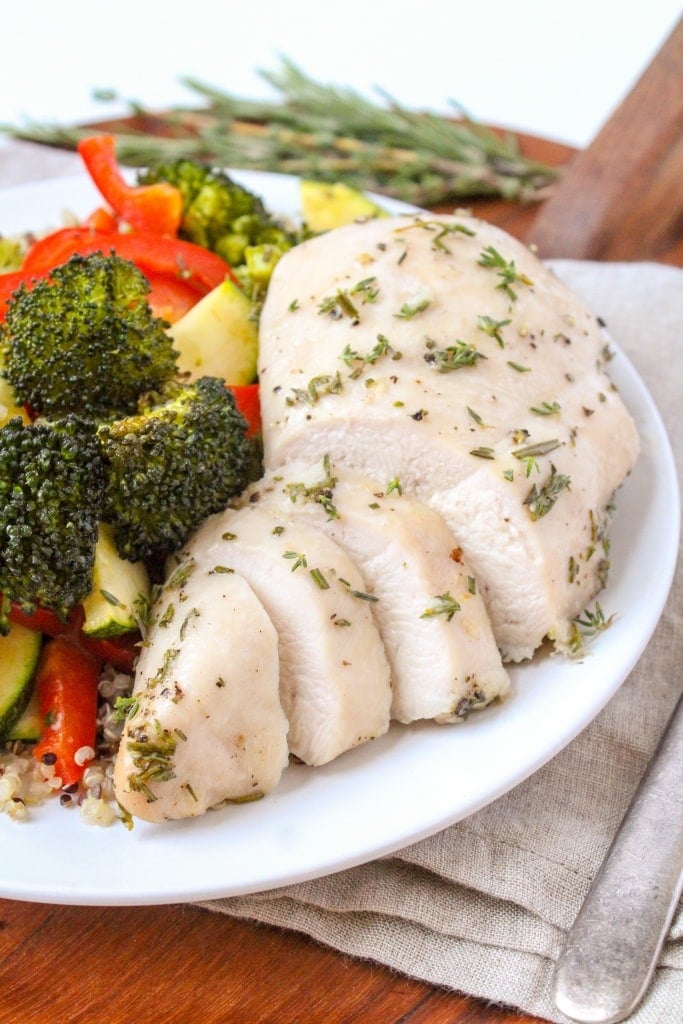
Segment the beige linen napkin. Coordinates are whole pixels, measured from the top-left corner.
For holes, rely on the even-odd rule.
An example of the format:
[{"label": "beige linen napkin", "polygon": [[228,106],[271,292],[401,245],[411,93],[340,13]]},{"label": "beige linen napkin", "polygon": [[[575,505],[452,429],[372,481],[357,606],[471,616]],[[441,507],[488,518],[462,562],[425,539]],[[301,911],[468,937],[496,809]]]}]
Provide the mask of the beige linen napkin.
[{"label": "beige linen napkin", "polygon": [[[323,878],[264,893],[204,903],[208,909],[300,931],[343,952],[381,962],[409,975],[562,1023],[567,1020],[554,1006],[550,993],[551,973],[562,942],[612,838],[683,685],[683,574],[679,565],[671,596],[660,624],[638,666],[597,719],[567,748],[518,788],[467,819],[392,856]],[[646,383],[661,412],[675,450],[679,479],[683,454],[683,430],[680,419],[683,394],[683,270],[652,264],[601,264],[557,260],[555,270],[601,316]],[[683,1020],[683,907],[679,909],[648,997],[631,1019],[633,1024],[675,1024]],[[643,585],[647,586],[647,566],[643,566]]]},{"label": "beige linen napkin", "polygon": [[[683,575],[679,566],[671,596],[654,637],[636,669],[597,719],[566,749],[512,792],[465,820],[390,857],[328,877],[259,894],[204,903],[208,909],[300,931],[341,951],[388,965],[411,976],[520,1009],[554,1021],[567,1021],[552,1005],[549,979],[565,933],[575,916],[683,685]],[[682,473],[683,433],[679,418],[683,395],[683,270],[651,264],[603,264],[557,261],[556,270],[604,320],[645,381],[662,414]],[[683,1020],[683,911],[680,907],[649,994],[631,1024],[677,1024]],[[71,173],[81,168],[76,157],[27,144],[0,144],[0,186]],[[643,585],[647,586],[647,566],[643,566]]]}]

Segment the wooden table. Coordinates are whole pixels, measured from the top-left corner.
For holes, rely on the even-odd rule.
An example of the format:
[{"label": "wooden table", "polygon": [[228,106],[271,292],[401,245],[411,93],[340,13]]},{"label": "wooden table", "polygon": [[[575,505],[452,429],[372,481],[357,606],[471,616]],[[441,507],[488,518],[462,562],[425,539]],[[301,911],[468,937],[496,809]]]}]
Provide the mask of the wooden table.
[{"label": "wooden table", "polygon": [[[210,913],[189,905],[118,908],[63,907],[0,900],[0,1024],[92,1024],[144,1024],[148,1022],[214,1024],[339,1024],[360,1021],[370,1024],[543,1024],[535,1018],[401,976],[373,963],[352,959],[297,934]],[[683,266],[683,241],[679,229],[652,239],[653,248],[643,249],[640,236],[622,232],[614,251],[621,258],[654,259]],[[473,210],[526,241],[534,241],[534,226],[543,209],[497,202],[472,203]],[[571,165],[578,157],[569,147],[522,136],[522,146],[532,157],[558,165]],[[603,260],[614,257],[608,242],[599,255]]]}]

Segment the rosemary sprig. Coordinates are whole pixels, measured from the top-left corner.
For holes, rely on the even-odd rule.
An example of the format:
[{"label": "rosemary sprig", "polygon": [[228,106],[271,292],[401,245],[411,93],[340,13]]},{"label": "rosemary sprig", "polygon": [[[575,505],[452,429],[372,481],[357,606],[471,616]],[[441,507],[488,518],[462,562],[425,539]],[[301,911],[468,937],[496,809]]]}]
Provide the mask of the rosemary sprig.
[{"label": "rosemary sprig", "polygon": [[[106,127],[116,138],[118,159],[124,164],[138,168],[158,161],[189,157],[209,161],[219,166],[284,172],[326,181],[343,180],[353,187],[374,191],[427,207],[479,196],[526,200],[536,198],[558,177],[558,170],[524,157],[513,135],[500,135],[467,116],[459,105],[453,103],[455,118],[448,119],[433,113],[409,111],[378,88],[379,104],[352,90],[313,81],[288,59],[283,59],[279,70],[257,72],[280,96],[273,102],[243,99],[187,76],[179,80],[203,104],[200,109],[176,107],[163,114],[154,113],[139,102],[128,102],[131,114]],[[1,125],[0,132],[13,137],[72,150],[83,136],[92,134],[93,127],[70,128],[49,124],[29,123],[21,127]],[[100,89],[94,96],[104,102],[119,99],[115,94]]]}]

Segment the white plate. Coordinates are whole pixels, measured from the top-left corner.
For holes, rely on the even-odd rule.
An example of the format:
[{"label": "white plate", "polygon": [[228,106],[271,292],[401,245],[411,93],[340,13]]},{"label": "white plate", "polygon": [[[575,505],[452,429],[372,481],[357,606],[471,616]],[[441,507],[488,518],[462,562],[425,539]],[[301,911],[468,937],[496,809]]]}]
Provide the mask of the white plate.
[{"label": "white plate", "polygon": [[[600,711],[630,672],[654,630],[669,591],[678,549],[679,494],[671,448],[655,405],[628,360],[618,349],[609,371],[636,420],[644,446],[635,470],[620,492],[612,539],[612,576],[600,600],[606,614],[617,614],[613,625],[595,640],[583,662],[544,658],[511,670],[513,693],[504,704],[474,715],[464,725],[393,727],[386,737],[353,751],[321,769],[290,765],[278,790],[259,803],[225,808],[195,820],[151,826],[137,821],[132,833],[119,826],[104,829],[82,825],[77,812],[51,804],[35,810],[28,823],[17,824],[0,815],[0,896],[53,903],[123,905],[195,901],[263,890],[343,869],[394,851],[464,818],[520,783],[569,743]],[[59,224],[63,209],[85,215],[98,201],[86,179],[77,176],[0,191],[0,231],[8,232]],[[298,208],[297,180],[277,175],[245,173],[235,176],[263,196],[271,209],[293,214]],[[643,567],[648,566],[648,585],[643,587]]]}]

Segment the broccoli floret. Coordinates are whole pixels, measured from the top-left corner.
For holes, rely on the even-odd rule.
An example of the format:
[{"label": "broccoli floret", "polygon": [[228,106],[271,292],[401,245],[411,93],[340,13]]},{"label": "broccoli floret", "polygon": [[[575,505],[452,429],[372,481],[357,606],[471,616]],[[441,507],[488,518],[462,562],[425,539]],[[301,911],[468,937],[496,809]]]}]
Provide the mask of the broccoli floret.
[{"label": "broccoli floret", "polygon": [[[218,254],[232,267],[246,291],[253,297],[261,296],[278,257],[297,241],[295,232],[288,230],[271,216],[259,197],[233,180],[224,172],[210,168],[190,159],[180,159],[169,163],[156,165],[139,174],[139,184],[151,184],[161,181],[169,182],[179,188],[183,197],[183,212],[180,230],[180,236]],[[260,250],[259,275],[251,276],[248,256],[252,249]]]},{"label": "broccoli floret", "polygon": [[102,426],[99,433],[108,473],[103,519],[113,527],[119,554],[130,561],[146,561],[153,571],[167,555],[179,548],[193,530],[209,515],[225,508],[231,498],[244,488],[253,469],[252,443],[246,436],[247,424],[222,380],[212,377],[205,377],[185,384],[174,382],[144,404],[138,414]]},{"label": "broccoli floret", "polygon": [[162,385],[176,373],[177,356],[165,322],[154,316],[147,301],[149,283],[136,266],[117,256],[96,253],[88,256],[75,256],[30,287],[23,283],[9,302],[0,340],[0,347],[4,364],[2,373],[12,387],[18,404],[26,404],[49,418],[60,418],[78,409],[86,417],[101,419],[134,413],[140,394]]},{"label": "broccoli floret", "polygon": [[98,531],[98,525],[105,484],[104,466],[94,425],[74,415],[55,422],[25,425],[19,417],[12,418],[0,430],[0,592],[3,596],[0,633],[7,631],[7,604],[13,600],[29,613],[37,605],[50,609],[64,620],[90,590]]}]

